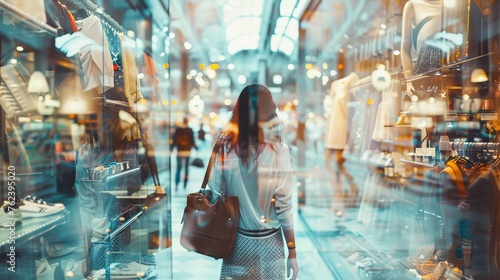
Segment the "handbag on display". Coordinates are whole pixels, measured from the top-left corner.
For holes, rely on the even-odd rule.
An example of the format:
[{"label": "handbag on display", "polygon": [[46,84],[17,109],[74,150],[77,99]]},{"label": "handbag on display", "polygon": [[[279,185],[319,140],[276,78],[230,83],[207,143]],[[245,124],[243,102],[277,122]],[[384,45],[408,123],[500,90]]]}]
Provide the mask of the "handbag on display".
[{"label": "handbag on display", "polygon": [[239,217],[239,201],[237,196],[227,196],[225,192],[225,178],[223,174],[222,179],[221,194],[214,203],[211,203],[211,193],[205,189],[216,157],[217,144],[212,152],[201,188],[199,192],[191,193],[187,196],[187,202],[181,223],[183,223],[180,238],[180,244],[189,251],[191,251],[218,259],[227,257],[231,253],[235,240],[237,232]]}]

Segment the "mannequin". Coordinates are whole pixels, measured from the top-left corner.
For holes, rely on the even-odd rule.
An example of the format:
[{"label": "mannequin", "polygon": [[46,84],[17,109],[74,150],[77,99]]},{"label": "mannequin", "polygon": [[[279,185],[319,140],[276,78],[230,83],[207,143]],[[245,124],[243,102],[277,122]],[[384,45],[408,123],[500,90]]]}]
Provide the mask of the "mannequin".
[{"label": "mannequin", "polygon": [[[325,165],[329,171],[335,172],[337,178],[337,182],[340,182],[341,176],[345,176],[351,184],[351,191],[355,192],[357,190],[353,190],[354,184],[351,183],[353,180],[351,175],[347,173],[343,166],[344,160],[342,156],[343,149],[347,143],[348,135],[348,113],[349,87],[355,84],[359,79],[358,75],[353,72],[345,77],[331,83],[330,96],[331,100],[332,100],[330,113],[327,119],[327,123],[325,135],[325,148],[327,149],[325,157]],[[331,166],[331,162],[334,162],[336,171]]]},{"label": "mannequin", "polygon": [[[412,60],[417,57],[425,40],[431,37],[441,30],[442,6],[442,0],[410,0],[404,5],[402,21],[403,23],[402,29],[401,48],[401,60],[405,78],[408,78],[415,74],[414,66]],[[414,93],[415,89],[411,82],[407,82],[407,90],[410,95]],[[416,51],[415,54],[412,54],[412,49]]]}]

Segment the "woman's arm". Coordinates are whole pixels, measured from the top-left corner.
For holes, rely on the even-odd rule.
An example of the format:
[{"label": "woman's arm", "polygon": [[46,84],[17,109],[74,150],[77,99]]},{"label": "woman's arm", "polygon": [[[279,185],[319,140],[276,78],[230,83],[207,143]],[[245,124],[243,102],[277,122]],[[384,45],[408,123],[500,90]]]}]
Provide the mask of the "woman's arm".
[{"label": "woman's arm", "polygon": [[[287,277],[291,279],[296,279],[297,275],[299,271],[298,265],[296,257],[296,247],[295,242],[294,229],[293,228],[291,229],[287,229],[283,230],[288,249],[287,270]],[[290,269],[293,274],[290,277]]]}]

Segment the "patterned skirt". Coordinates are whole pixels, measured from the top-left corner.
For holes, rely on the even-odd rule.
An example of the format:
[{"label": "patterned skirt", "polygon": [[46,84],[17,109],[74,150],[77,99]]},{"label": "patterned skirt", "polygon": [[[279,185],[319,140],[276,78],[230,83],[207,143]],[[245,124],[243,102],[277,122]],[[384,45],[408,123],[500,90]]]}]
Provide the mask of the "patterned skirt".
[{"label": "patterned skirt", "polygon": [[268,233],[261,234],[257,233],[250,234],[246,232],[238,231],[233,249],[229,256],[223,259],[220,278],[222,280],[259,280],[263,279],[276,280],[280,280],[285,279],[286,275],[285,266],[284,243],[281,228]]}]

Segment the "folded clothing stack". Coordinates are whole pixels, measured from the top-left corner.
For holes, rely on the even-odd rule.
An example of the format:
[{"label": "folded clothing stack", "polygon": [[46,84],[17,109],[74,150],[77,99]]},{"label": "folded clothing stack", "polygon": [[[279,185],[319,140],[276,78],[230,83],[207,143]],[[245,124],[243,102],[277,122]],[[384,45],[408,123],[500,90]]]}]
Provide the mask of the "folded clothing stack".
[{"label": "folded clothing stack", "polygon": [[99,166],[91,170],[89,176],[91,180],[102,180],[108,177],[126,170],[130,169],[130,165],[129,161],[125,161],[121,162],[114,162],[107,164],[103,166]]}]

